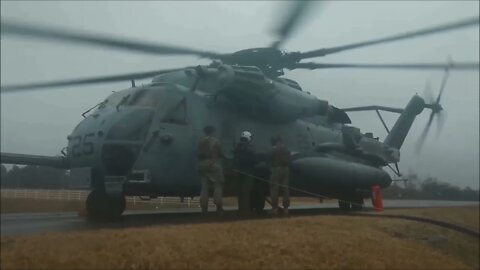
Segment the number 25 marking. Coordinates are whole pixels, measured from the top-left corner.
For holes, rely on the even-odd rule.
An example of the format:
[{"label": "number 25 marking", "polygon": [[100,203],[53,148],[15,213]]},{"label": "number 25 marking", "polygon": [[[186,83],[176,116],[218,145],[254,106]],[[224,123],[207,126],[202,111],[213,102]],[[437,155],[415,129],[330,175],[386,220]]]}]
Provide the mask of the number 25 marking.
[{"label": "number 25 marking", "polygon": [[[84,155],[89,155],[93,154],[94,150],[94,146],[92,141],[89,141],[89,139],[94,137],[95,133],[90,133],[83,136],[83,140],[82,141],[82,136],[76,136],[73,138],[74,142],[72,146],[72,154],[74,157],[78,157]],[[82,149],[81,148],[80,150],[81,146],[83,146]]]}]

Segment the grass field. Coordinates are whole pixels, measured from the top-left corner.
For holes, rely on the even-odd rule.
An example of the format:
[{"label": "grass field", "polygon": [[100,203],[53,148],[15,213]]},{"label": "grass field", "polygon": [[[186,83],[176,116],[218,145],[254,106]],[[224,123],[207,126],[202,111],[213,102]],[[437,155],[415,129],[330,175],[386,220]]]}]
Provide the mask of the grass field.
[{"label": "grass field", "polygon": [[[97,269],[137,269],[154,268],[182,269],[189,268],[224,269],[255,269],[262,268],[303,269],[307,268],[328,269],[479,269],[479,240],[459,233],[431,225],[401,220],[358,217],[313,216],[307,217],[278,218],[240,221],[227,223],[215,222],[191,225],[175,225],[144,228],[116,229],[68,233],[55,233],[33,236],[1,237],[1,269],[17,268],[30,269],[76,269],[80,268]],[[403,210],[412,215],[431,216],[447,220],[459,220],[478,228],[478,207],[465,207]]]}]

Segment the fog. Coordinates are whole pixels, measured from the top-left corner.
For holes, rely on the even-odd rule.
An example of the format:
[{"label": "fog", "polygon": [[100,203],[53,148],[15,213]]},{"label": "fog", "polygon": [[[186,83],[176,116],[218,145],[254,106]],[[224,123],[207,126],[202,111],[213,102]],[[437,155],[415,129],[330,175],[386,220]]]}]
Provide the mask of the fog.
[{"label": "fog", "polygon": [[[158,2],[154,1],[140,2],[114,1],[110,2],[76,1],[55,2],[1,1],[1,18],[134,38],[139,40],[158,42],[226,53],[248,48],[266,46],[275,40],[273,29],[287,3],[270,1],[262,2],[198,1]],[[351,43],[436,25],[478,15],[479,1],[418,1],[359,2],[338,1],[316,6],[283,47],[287,51],[305,51]],[[423,177],[431,176],[462,187],[479,188],[479,71],[452,71],[441,101],[447,115],[442,134],[437,137],[435,123],[420,155],[415,155],[415,145],[428,119],[429,111],[425,110],[415,122],[401,150],[400,168],[404,174],[411,170]],[[6,36],[1,39],[1,85],[127,73],[210,63],[205,59],[183,56],[159,56],[71,44],[63,44]],[[1,151],[56,156],[67,143],[67,136],[82,118],[81,113],[99,102],[113,91],[129,87],[129,82],[52,89],[1,95]],[[414,93],[422,94],[426,81],[430,81],[434,94],[438,93],[443,71],[368,70],[330,69],[313,71],[302,70],[286,71],[285,77],[298,81],[304,89],[340,108],[365,105],[377,105],[404,107]],[[449,55],[454,61],[479,62],[479,27],[470,28],[414,39],[349,51],[311,60],[316,62],[379,63],[445,62]],[[354,125],[363,132],[370,131],[384,140],[386,132],[374,112],[349,113]],[[398,115],[384,113],[384,117],[390,128]]]}]

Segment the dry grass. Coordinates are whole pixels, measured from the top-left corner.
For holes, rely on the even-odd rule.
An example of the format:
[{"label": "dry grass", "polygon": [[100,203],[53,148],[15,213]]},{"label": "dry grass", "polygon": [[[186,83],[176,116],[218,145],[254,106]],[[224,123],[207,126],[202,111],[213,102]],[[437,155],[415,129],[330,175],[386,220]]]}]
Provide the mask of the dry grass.
[{"label": "dry grass", "polygon": [[[450,230],[428,224],[411,222],[403,222],[396,224],[393,226],[385,226],[386,224],[380,222],[374,225],[380,230],[385,232],[392,237],[404,239],[409,239],[422,242],[429,246],[431,248],[453,258],[459,259],[473,269],[479,269],[479,239]],[[429,267],[427,268],[434,269]]]},{"label": "dry grass", "polygon": [[[224,269],[292,268],[359,269],[479,269],[478,259],[479,245],[478,240],[464,235],[435,226],[400,220],[357,217],[316,216],[279,219],[255,220],[226,223],[215,223],[153,227],[141,229],[136,228],[119,230],[112,229],[88,232],[58,233],[33,236],[9,237],[1,237],[1,268],[65,269],[82,268],[97,269],[101,268],[132,269],[158,268],[179,269],[191,268]],[[468,214],[479,209],[468,208]]]},{"label": "dry grass", "polygon": [[415,216],[428,217],[435,219],[442,220],[469,227],[480,231],[480,211],[479,204],[475,206],[452,207],[432,208],[404,209],[399,209],[387,210],[384,212],[391,214],[402,214]]}]

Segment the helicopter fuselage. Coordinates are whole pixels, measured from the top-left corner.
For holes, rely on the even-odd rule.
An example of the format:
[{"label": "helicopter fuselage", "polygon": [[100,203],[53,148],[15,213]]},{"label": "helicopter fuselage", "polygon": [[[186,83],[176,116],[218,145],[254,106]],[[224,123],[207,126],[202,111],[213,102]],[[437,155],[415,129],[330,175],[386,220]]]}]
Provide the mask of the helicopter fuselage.
[{"label": "helicopter fuselage", "polygon": [[[338,196],[360,189],[367,189],[373,185],[388,186],[392,179],[381,168],[381,164],[367,155],[358,154],[358,149],[350,149],[345,144],[345,128],[312,123],[299,116],[291,117],[296,114],[294,95],[284,101],[281,94],[289,91],[307,97],[313,105],[299,112],[326,118],[326,110],[322,108],[309,112],[310,108],[326,105],[314,97],[283,82],[270,82],[269,104],[276,98],[286,107],[270,107],[265,103],[263,114],[254,113],[255,107],[246,112],[240,96],[233,98],[224,92],[220,95],[215,87],[205,88],[218,82],[206,78],[193,89],[194,80],[188,77],[188,72],[177,72],[156,77],[151,84],[115,92],[99,105],[96,111],[89,115],[77,125],[69,137],[67,156],[72,172],[78,169],[90,170],[91,178],[87,181],[74,177],[73,186],[89,185],[92,189],[102,189],[110,178],[120,182],[125,195],[145,195],[156,196],[167,195],[194,196],[199,194],[200,182],[196,167],[196,143],[203,135],[203,128],[208,125],[214,125],[228,163],[233,157],[233,148],[241,132],[248,129],[253,135],[253,147],[257,153],[267,153],[270,148],[270,138],[275,135],[281,135],[293,154],[291,186],[321,195]],[[361,136],[357,147],[383,154],[389,148],[377,139]],[[269,110],[283,112],[282,117],[275,117]],[[262,99],[252,99],[252,102],[260,103]]]}]

